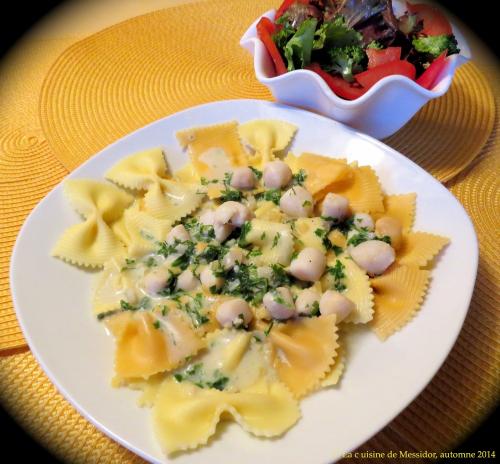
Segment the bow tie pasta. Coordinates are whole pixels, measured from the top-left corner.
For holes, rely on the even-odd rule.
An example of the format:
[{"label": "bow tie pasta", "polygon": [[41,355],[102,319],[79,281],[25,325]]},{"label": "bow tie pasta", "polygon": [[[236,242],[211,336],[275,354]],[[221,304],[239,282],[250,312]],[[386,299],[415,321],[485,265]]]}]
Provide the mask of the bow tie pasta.
[{"label": "bow tie pasta", "polygon": [[151,407],[155,434],[166,453],[180,452],[205,445],[221,420],[234,420],[248,433],[261,437],[279,437],[300,419],[299,399],[318,390],[338,385],[344,371],[349,369],[349,355],[345,341],[354,325],[372,330],[383,341],[416,317],[428,289],[433,261],[449,241],[444,237],[412,229],[416,210],[416,194],[386,195],[373,168],[313,153],[289,154],[297,127],[280,120],[254,120],[240,125],[236,122],[186,129],[176,134],[181,147],[187,151],[191,162],[172,174],[162,149],[154,148],[124,157],[105,174],[111,184],[90,180],[70,180],[64,187],[71,204],[85,221],[68,229],[55,246],[54,255],[74,264],[103,268],[97,276],[91,304],[97,320],[104,324],[115,341],[113,386],[143,390],[139,405]]}]

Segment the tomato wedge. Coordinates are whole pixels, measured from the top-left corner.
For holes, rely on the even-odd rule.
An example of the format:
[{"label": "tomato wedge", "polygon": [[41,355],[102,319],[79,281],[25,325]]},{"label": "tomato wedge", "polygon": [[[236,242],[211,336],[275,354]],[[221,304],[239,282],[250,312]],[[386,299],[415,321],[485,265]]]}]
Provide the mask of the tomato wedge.
[{"label": "tomato wedge", "polygon": [[279,19],[288,9],[292,4],[297,3],[301,3],[306,5],[309,4],[309,0],[284,0],[283,2],[277,10],[275,16],[275,21]]},{"label": "tomato wedge", "polygon": [[366,51],[368,58],[368,69],[387,63],[393,61],[399,61],[401,57],[401,47],[389,47],[385,49],[381,49],[367,48]]},{"label": "tomato wedge", "polygon": [[366,90],[360,87],[357,87],[352,85],[341,77],[332,75],[323,70],[318,63],[312,63],[305,68],[316,73],[323,78],[332,91],[337,95],[345,99],[349,100],[353,100],[359,97],[364,94]]},{"label": "tomato wedge", "polygon": [[408,2],[406,4],[409,12],[413,14],[417,14],[418,17],[423,20],[423,26],[422,33],[423,33],[429,36],[444,35],[449,35],[453,33],[451,25],[444,13],[440,11],[437,7],[427,4],[412,4]]},{"label": "tomato wedge", "polygon": [[433,88],[436,82],[437,77],[439,76],[446,65],[446,61],[447,49],[441,54],[439,55],[421,75],[416,81],[420,85],[425,88],[429,90]]},{"label": "tomato wedge", "polygon": [[378,81],[385,77],[393,75],[402,75],[414,80],[416,75],[416,70],[413,64],[405,60],[400,60],[396,61],[393,61],[380,65],[357,74],[353,77],[361,84],[365,91],[372,87]]},{"label": "tomato wedge", "polygon": [[275,29],[274,25],[270,19],[266,17],[262,17],[257,24],[256,28],[259,39],[263,42],[274,64],[275,69],[277,76],[288,72],[286,67],[279,51],[277,47],[272,38],[272,34],[274,33]]}]

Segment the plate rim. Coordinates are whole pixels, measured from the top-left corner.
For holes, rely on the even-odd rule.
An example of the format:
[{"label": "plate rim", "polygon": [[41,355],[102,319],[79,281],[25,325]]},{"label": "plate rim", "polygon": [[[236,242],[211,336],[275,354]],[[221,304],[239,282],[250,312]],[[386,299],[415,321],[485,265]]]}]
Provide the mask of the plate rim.
[{"label": "plate rim", "polygon": [[[400,414],[407,409],[409,405],[419,397],[440,370],[450,354],[463,328],[464,322],[469,312],[472,298],[476,284],[479,259],[479,245],[474,225],[466,210],[453,194],[428,172],[403,154],[377,139],[330,118],[303,109],[265,100],[240,98],[214,101],[189,107],[151,122],[121,137],[98,151],[61,179],[34,207],[24,221],[17,235],[10,259],[9,276],[10,292],[16,317],[31,352],[42,369],[57,390],[77,411],[81,415],[100,431],[118,443],[147,461],[155,463],[171,462],[170,457],[164,456],[167,461],[159,461],[148,453],[128,442],[96,419],[69,394],[60,384],[54,374],[45,363],[41,355],[35,347],[30,333],[26,328],[16,296],[16,285],[14,277],[14,265],[20,252],[19,247],[20,238],[29,227],[30,222],[42,204],[58,190],[66,179],[70,178],[79,170],[125,139],[159,123],[204,108],[243,103],[252,105],[269,107],[292,112],[308,118],[316,118],[337,126],[341,130],[346,131],[355,137],[359,137],[382,150],[386,154],[396,160],[429,177],[444,194],[458,206],[472,232],[474,243],[470,245],[473,253],[473,280],[466,299],[467,307],[462,316],[456,331],[451,338],[444,355],[428,373],[428,378],[413,396],[402,408],[391,414],[389,419],[366,438],[354,440],[355,446],[344,452],[353,451],[376,435]],[[214,124],[221,123],[215,119]],[[238,121],[238,116],[233,119]]]}]

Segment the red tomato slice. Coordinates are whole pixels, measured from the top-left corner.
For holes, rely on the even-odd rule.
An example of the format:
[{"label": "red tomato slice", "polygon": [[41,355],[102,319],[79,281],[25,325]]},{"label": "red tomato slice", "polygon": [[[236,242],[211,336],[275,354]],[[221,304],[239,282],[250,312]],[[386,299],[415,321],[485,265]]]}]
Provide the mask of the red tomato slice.
[{"label": "red tomato slice", "polygon": [[288,9],[292,4],[296,3],[309,4],[309,0],[284,0],[283,2],[277,10],[275,16],[275,21],[279,19]]},{"label": "red tomato slice", "polygon": [[420,85],[425,88],[431,90],[434,86],[437,78],[445,67],[446,65],[446,57],[447,51],[445,51],[440,55],[438,56],[422,74],[416,81]]},{"label": "red tomato slice", "polygon": [[366,90],[359,87],[355,87],[341,77],[331,75],[322,69],[318,63],[312,63],[305,68],[308,69],[316,73],[323,78],[332,91],[337,95],[345,99],[349,100],[353,100],[359,97],[364,94]]},{"label": "red tomato slice", "polygon": [[355,79],[360,83],[365,90],[367,90],[380,80],[385,77],[393,75],[402,75],[414,80],[416,75],[416,70],[414,65],[405,60],[400,60],[398,61],[392,61],[367,70],[367,71],[362,72],[355,75]]},{"label": "red tomato slice", "polygon": [[275,69],[277,76],[288,72],[286,67],[279,51],[277,47],[272,38],[272,34],[275,29],[274,25],[270,19],[266,17],[262,17],[257,24],[256,28],[259,39],[263,42],[274,64]]},{"label": "red tomato slice", "polygon": [[452,28],[447,18],[439,9],[432,5],[426,4],[413,4],[406,2],[407,8],[410,13],[417,14],[419,18],[423,20],[423,30],[421,32],[429,36],[444,35],[442,34],[448,35],[452,34]]},{"label": "red tomato slice", "polygon": [[368,48],[367,47],[366,51],[368,58],[368,69],[387,63],[393,61],[399,61],[401,57],[401,47],[387,47],[389,48],[378,50],[380,49]]}]

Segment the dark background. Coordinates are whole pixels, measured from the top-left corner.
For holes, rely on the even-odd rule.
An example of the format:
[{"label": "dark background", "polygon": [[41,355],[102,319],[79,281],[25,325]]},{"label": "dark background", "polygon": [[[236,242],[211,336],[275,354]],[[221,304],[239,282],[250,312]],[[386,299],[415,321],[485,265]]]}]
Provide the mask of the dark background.
[{"label": "dark background", "polygon": [[[63,2],[55,0],[41,0],[37,2],[9,2],[9,10],[3,10],[0,29],[0,56],[6,53],[24,33],[30,29],[33,25],[54,8]],[[500,28],[500,20],[495,8],[496,2],[462,2],[455,0],[440,0],[441,4],[456,15],[466,24],[499,56],[499,43],[498,32]],[[12,461],[21,462],[28,461],[36,455],[36,463],[51,462],[56,462],[50,454],[29,438],[5,412],[0,407],[0,425],[2,429],[1,440],[3,456],[11,455],[16,457]],[[496,409],[473,434],[463,443],[454,450],[458,452],[485,450],[496,451],[498,440],[498,412]],[[457,464],[461,460],[454,460]]]}]

